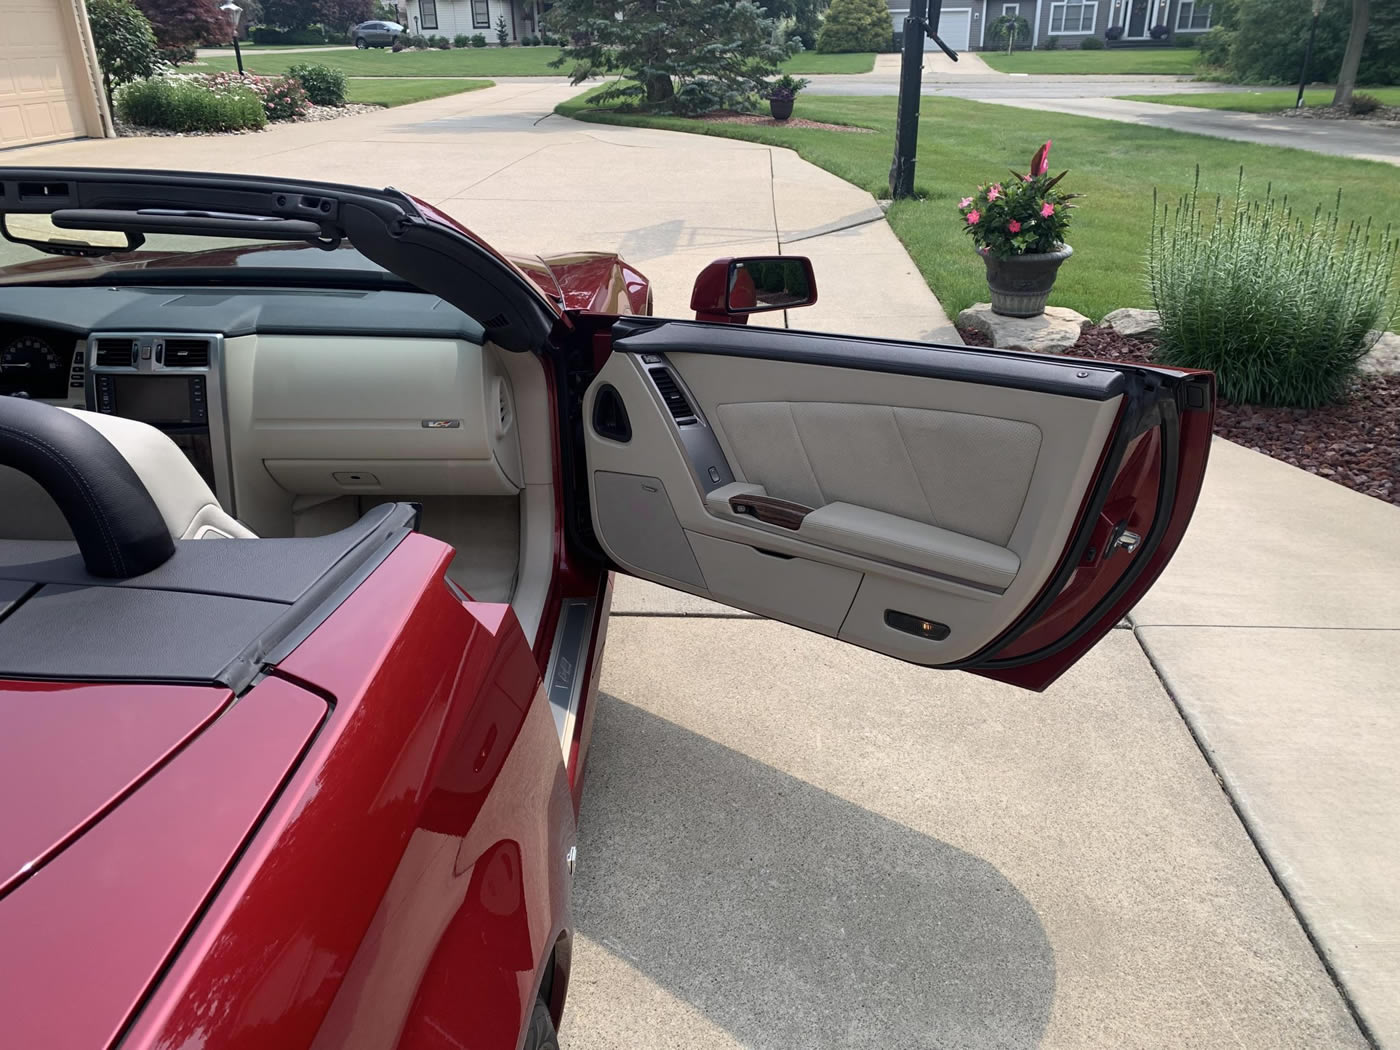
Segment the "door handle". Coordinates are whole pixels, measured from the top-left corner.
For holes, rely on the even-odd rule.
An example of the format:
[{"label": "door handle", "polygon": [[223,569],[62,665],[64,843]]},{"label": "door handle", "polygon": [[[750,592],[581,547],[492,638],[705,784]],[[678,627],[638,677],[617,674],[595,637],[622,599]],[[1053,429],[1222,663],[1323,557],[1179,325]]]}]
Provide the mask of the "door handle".
[{"label": "door handle", "polygon": [[805,517],[812,512],[813,508],[800,504],[764,495],[735,495],[730,498],[729,503],[731,510],[737,515],[747,516],[764,523],[792,530],[796,530],[800,528]]}]

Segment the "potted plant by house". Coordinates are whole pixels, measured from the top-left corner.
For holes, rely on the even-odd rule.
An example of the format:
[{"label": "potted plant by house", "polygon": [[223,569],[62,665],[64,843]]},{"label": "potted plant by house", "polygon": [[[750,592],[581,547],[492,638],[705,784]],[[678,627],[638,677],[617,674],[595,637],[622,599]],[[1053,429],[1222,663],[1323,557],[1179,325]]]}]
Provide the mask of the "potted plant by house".
[{"label": "potted plant by house", "polygon": [[1047,141],[1034,155],[1028,174],[1012,173],[1013,178],[1003,183],[985,184],[959,202],[959,212],[979,254],[984,259],[993,312],[1011,317],[1032,317],[1042,314],[1060,266],[1073,252],[1064,240],[1070,221],[1071,200],[1082,195],[1062,193],[1056,187],[1067,172],[1051,177],[1048,173],[1048,159],[1051,143]]},{"label": "potted plant by house", "polygon": [[792,114],[795,97],[809,84],[808,80],[785,74],[768,84],[765,96],[769,103],[772,118],[779,121],[787,120]]}]

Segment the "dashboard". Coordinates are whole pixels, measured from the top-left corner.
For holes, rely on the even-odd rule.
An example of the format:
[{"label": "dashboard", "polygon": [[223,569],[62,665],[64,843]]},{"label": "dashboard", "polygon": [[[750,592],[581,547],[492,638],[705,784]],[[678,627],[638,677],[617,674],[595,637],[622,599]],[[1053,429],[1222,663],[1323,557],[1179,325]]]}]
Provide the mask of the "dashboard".
[{"label": "dashboard", "polygon": [[135,419],[157,427],[178,445],[228,510],[262,535],[291,535],[296,515],[332,498],[387,495],[517,495],[524,486],[509,375],[499,349],[485,344],[481,324],[433,295],[393,290],[371,290],[57,286],[0,286],[0,395],[19,396]]}]

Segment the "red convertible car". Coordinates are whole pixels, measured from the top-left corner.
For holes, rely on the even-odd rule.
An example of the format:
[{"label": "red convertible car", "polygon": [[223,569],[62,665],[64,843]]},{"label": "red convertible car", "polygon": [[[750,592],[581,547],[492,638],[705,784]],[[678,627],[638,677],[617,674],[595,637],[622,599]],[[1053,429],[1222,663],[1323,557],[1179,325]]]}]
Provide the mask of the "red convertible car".
[{"label": "red convertible car", "polygon": [[167,1050],[258,1048],[542,1048],[554,1045],[571,971],[570,877],[613,571],[631,574],[918,664],[1043,690],[1101,638],[1160,574],[1185,531],[1204,473],[1215,397],[1210,374],[744,325],[748,312],[802,307],[817,295],[810,264],[796,257],[719,260],[698,276],[691,320],[653,317],[647,280],[612,254],[508,259],[429,206],[399,191],[206,173],[0,168],[0,421],[0,1046],[20,1048]]}]

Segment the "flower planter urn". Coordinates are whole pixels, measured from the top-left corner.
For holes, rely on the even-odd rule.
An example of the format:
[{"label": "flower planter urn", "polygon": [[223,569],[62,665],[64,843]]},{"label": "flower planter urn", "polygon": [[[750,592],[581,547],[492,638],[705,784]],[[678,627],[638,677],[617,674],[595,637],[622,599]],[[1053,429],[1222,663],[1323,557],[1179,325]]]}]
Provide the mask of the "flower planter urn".
[{"label": "flower planter urn", "polygon": [[783,99],[779,98],[769,98],[770,112],[773,119],[780,121],[789,119],[793,111],[794,99],[790,98]]},{"label": "flower planter urn", "polygon": [[1073,254],[1073,248],[1064,244],[1057,252],[996,258],[985,249],[977,249],[985,264],[992,309],[995,314],[1013,317],[1034,317],[1043,313],[1060,265]]}]

